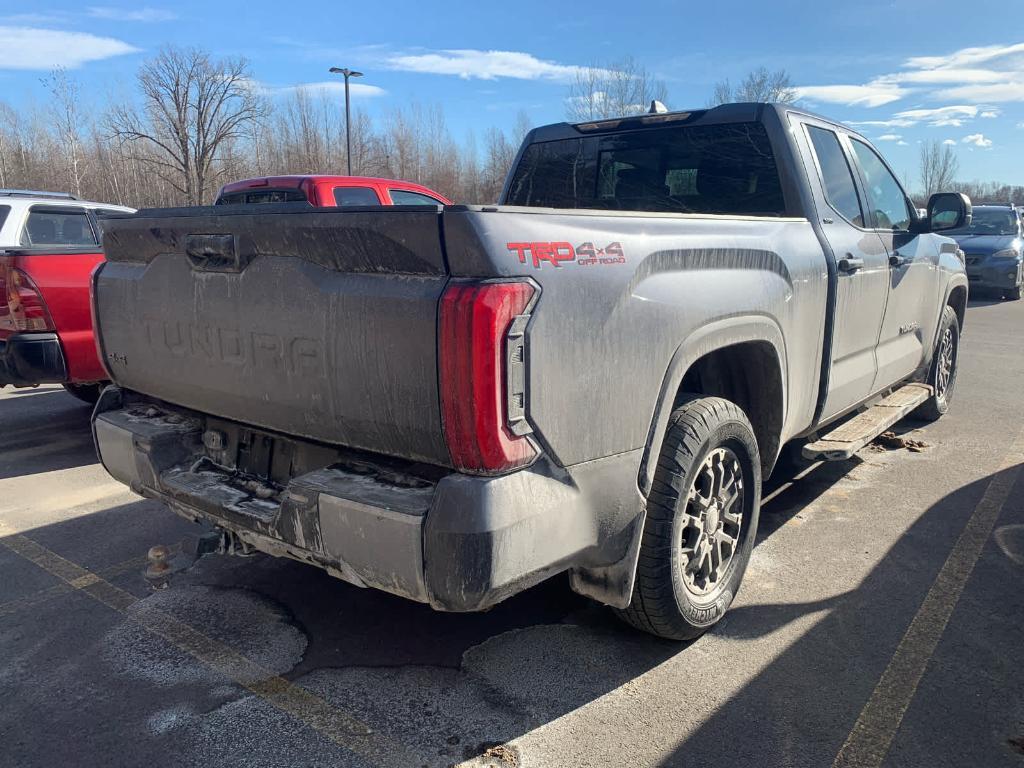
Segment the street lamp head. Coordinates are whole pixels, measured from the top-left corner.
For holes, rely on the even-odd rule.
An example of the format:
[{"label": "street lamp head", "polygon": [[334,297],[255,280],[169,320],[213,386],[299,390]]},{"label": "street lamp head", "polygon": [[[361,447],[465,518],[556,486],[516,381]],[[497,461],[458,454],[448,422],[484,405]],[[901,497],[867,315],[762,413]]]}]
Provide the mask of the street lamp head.
[{"label": "street lamp head", "polygon": [[352,77],[359,77],[364,76],[362,72],[351,70],[347,68],[331,67],[329,70],[330,73],[340,74],[344,75],[346,79]]}]

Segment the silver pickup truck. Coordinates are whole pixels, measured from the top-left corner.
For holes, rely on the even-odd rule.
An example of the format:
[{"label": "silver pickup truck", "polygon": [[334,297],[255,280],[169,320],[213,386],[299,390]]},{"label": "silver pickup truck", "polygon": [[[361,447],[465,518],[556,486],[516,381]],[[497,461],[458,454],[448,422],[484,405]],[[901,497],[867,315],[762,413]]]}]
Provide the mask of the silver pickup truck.
[{"label": "silver pickup truck", "polygon": [[721,618],[739,588],[755,540],[762,483],[787,443],[802,439],[806,455],[841,460],[911,410],[935,420],[950,406],[968,284],[955,242],[935,232],[970,221],[970,201],[958,194],[935,195],[922,219],[886,163],[861,135],[826,119],[778,105],[738,104],[708,109],[539,128],[527,135],[498,206],[313,209],[300,204],[155,210],[107,220],[103,230],[107,263],[94,275],[96,331],[111,381],[93,415],[96,446],[110,475],[190,518],[218,525],[226,548],[296,558],[356,585],[374,587],[449,611],[478,611],[566,570],[574,590],[609,605],[634,626],[668,638],[694,638]]}]

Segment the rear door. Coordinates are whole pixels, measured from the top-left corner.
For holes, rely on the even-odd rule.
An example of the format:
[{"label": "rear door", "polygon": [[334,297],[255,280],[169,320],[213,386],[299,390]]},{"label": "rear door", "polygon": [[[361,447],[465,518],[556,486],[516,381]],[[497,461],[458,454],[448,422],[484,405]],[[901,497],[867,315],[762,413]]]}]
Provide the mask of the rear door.
[{"label": "rear door", "polygon": [[878,235],[869,227],[862,192],[854,172],[844,134],[829,124],[801,119],[802,130],[797,133],[805,143],[805,157],[810,159],[807,170],[823,230],[835,256],[837,275],[830,366],[826,398],[821,416],[826,418],[841,412],[863,400],[871,394],[877,371],[876,347],[889,287],[888,253]]},{"label": "rear door", "polygon": [[938,267],[939,254],[935,236],[930,234],[918,235],[910,232],[910,226],[915,216],[914,208],[895,176],[882,159],[870,146],[852,136],[849,142],[863,179],[872,225],[886,248],[889,274],[888,297],[879,336],[877,353],[878,369],[873,387],[876,391],[897,383],[911,375],[922,362],[927,347],[931,345],[937,325]]}]

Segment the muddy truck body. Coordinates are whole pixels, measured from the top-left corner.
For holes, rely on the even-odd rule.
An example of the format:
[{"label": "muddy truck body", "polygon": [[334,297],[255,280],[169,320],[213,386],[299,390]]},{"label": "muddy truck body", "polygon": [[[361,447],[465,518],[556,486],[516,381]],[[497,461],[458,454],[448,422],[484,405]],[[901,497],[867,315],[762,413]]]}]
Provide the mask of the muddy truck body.
[{"label": "muddy truck body", "polygon": [[[912,408],[934,419],[948,408],[967,294],[965,270],[954,242],[935,232],[970,217],[970,201],[958,195],[936,195],[922,220],[890,170],[862,136],[822,118],[774,105],[746,104],[535,129],[526,137],[498,205],[337,209],[269,205],[153,210],[108,221],[103,235],[107,261],[93,278],[99,348],[112,380],[93,414],[97,450],[109,473],[143,495],[164,500],[181,515],[219,525],[234,546],[310,562],[355,585],[377,588],[449,611],[480,611],[554,574],[568,572],[572,589],[614,607],[635,626],[667,637],[694,637],[722,617],[738,588],[754,542],[761,485],[787,443],[811,436],[807,454],[841,459]],[[837,435],[823,427],[859,410]]]}]

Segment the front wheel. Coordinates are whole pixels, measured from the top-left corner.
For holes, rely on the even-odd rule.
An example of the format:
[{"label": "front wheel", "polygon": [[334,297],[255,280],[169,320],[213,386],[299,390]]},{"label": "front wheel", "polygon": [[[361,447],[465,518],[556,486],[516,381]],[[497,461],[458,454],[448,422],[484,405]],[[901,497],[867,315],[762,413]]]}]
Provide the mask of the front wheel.
[{"label": "front wheel", "polygon": [[1014,300],[1020,300],[1022,297],[1022,285],[1018,285],[1004,292],[1003,296],[1007,299]]},{"label": "front wheel", "polygon": [[947,305],[944,309],[941,317],[938,338],[927,382],[932,388],[932,394],[916,411],[914,415],[927,421],[935,421],[947,412],[951,403],[957,377],[960,327],[957,316],[952,307]]},{"label": "front wheel", "polygon": [[636,577],[630,606],[617,612],[622,619],[637,628],[660,637],[679,640],[695,639],[708,630],[725,614],[739,588],[754,545],[760,502],[760,457],[752,427],[740,408],[728,400],[691,395],[671,416],[648,501]]}]

